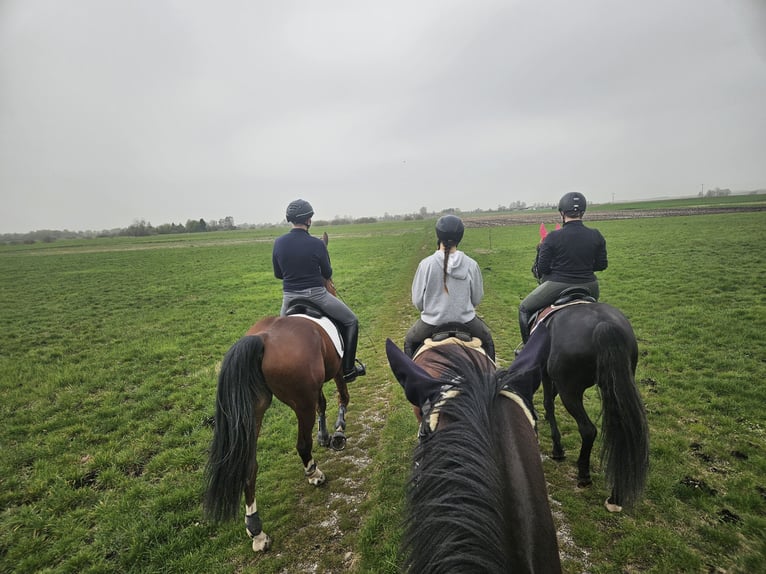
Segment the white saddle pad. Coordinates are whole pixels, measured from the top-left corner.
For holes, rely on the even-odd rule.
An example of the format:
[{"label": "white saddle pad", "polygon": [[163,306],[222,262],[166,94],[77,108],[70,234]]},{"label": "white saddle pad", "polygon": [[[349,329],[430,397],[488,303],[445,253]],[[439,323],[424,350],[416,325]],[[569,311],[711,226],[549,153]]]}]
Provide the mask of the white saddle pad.
[{"label": "white saddle pad", "polygon": [[342,342],[338,330],[334,323],[328,317],[322,317],[318,319],[305,314],[295,314],[289,316],[294,317],[300,317],[308,319],[320,325],[328,335],[332,341],[339,356],[342,358],[344,356]]}]

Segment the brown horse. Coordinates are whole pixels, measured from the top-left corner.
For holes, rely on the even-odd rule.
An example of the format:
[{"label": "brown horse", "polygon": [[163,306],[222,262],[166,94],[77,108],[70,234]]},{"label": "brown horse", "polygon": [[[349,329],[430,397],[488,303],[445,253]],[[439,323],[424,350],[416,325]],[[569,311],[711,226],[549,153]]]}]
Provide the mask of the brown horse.
[{"label": "brown horse", "polygon": [[[341,359],[331,338],[323,327],[308,316],[287,316],[263,318],[250,328],[243,337],[230,348],[222,362],[218,381],[214,431],[206,472],[207,482],[204,506],[207,515],[215,521],[236,519],[243,491],[245,496],[245,520],[248,535],[253,539],[253,551],[268,550],[272,540],[263,530],[256,503],[255,490],[258,467],[256,445],[264,415],[274,396],[292,408],[298,419],[297,447],[308,483],[318,486],[324,483],[325,476],[312,457],[312,432],[318,415],[318,444],[340,450],[345,447],[345,417],[349,396],[341,371]],[[338,394],[338,414],[333,437],[329,436],[325,420],[326,402],[322,384],[334,378]],[[328,280],[327,289],[335,296],[334,286]],[[306,311],[311,303],[304,301]]]},{"label": "brown horse", "polygon": [[[407,488],[407,505],[402,550],[405,570],[415,573],[459,572],[505,573],[514,572],[561,573],[556,531],[551,513],[531,407],[532,394],[539,383],[540,368],[533,374],[508,369],[495,372],[495,365],[484,353],[460,344],[445,344],[423,351],[411,360],[388,339],[386,348],[390,366],[421,421],[420,440],[415,450],[413,469]],[[522,380],[535,381],[522,392],[516,384]]]}]

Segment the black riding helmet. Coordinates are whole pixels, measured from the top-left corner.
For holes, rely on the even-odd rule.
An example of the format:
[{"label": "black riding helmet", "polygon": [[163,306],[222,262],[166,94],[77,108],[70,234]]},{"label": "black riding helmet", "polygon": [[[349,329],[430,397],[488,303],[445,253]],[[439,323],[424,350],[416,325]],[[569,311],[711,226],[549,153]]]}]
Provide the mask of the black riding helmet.
[{"label": "black riding helmet", "polygon": [[298,199],[291,202],[286,209],[286,220],[291,223],[304,224],[314,215],[313,209],[309,202],[302,199]]},{"label": "black riding helmet", "polygon": [[456,245],[461,241],[464,233],[464,225],[462,221],[459,217],[452,215],[444,215],[437,220],[436,227],[436,233],[439,241],[446,244],[449,240],[452,244]]},{"label": "black riding helmet", "polygon": [[586,210],[587,203],[585,197],[581,194],[577,192],[570,192],[563,195],[560,200],[558,206],[558,211],[567,215],[582,215]]}]

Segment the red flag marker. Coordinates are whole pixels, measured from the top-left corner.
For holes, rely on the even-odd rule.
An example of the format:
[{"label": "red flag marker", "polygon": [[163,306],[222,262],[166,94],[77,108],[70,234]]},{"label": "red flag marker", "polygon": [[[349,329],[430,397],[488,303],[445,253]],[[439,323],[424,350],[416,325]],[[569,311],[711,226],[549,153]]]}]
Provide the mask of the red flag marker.
[{"label": "red flag marker", "polygon": [[548,233],[546,228],[545,227],[544,223],[541,223],[540,226],[539,232],[541,240],[541,241],[544,240]]}]

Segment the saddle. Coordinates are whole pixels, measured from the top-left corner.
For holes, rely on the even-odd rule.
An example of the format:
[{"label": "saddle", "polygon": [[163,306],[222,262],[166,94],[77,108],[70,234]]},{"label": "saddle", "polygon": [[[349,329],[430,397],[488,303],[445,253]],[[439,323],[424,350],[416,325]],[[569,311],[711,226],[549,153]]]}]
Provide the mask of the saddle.
[{"label": "saddle", "polygon": [[592,303],[596,302],[596,300],[587,288],[575,286],[563,290],[553,304],[543,308],[533,314],[530,320],[531,329],[530,333],[540,324],[546,322],[552,314],[561,309],[575,304]]},{"label": "saddle", "polygon": [[306,315],[315,319],[320,319],[326,316],[324,312],[315,304],[311,301],[307,299],[293,299],[285,312],[286,316],[299,314],[302,315]]},{"label": "saddle", "polygon": [[430,338],[433,342],[439,342],[449,338],[456,338],[465,342],[470,342],[473,338],[473,337],[462,323],[448,323],[446,324],[437,326],[434,330]]},{"label": "saddle", "polygon": [[486,354],[481,340],[473,336],[462,323],[449,323],[435,327],[430,337],[426,338],[413,355],[413,359],[426,350],[438,346],[446,344],[458,344]]}]

